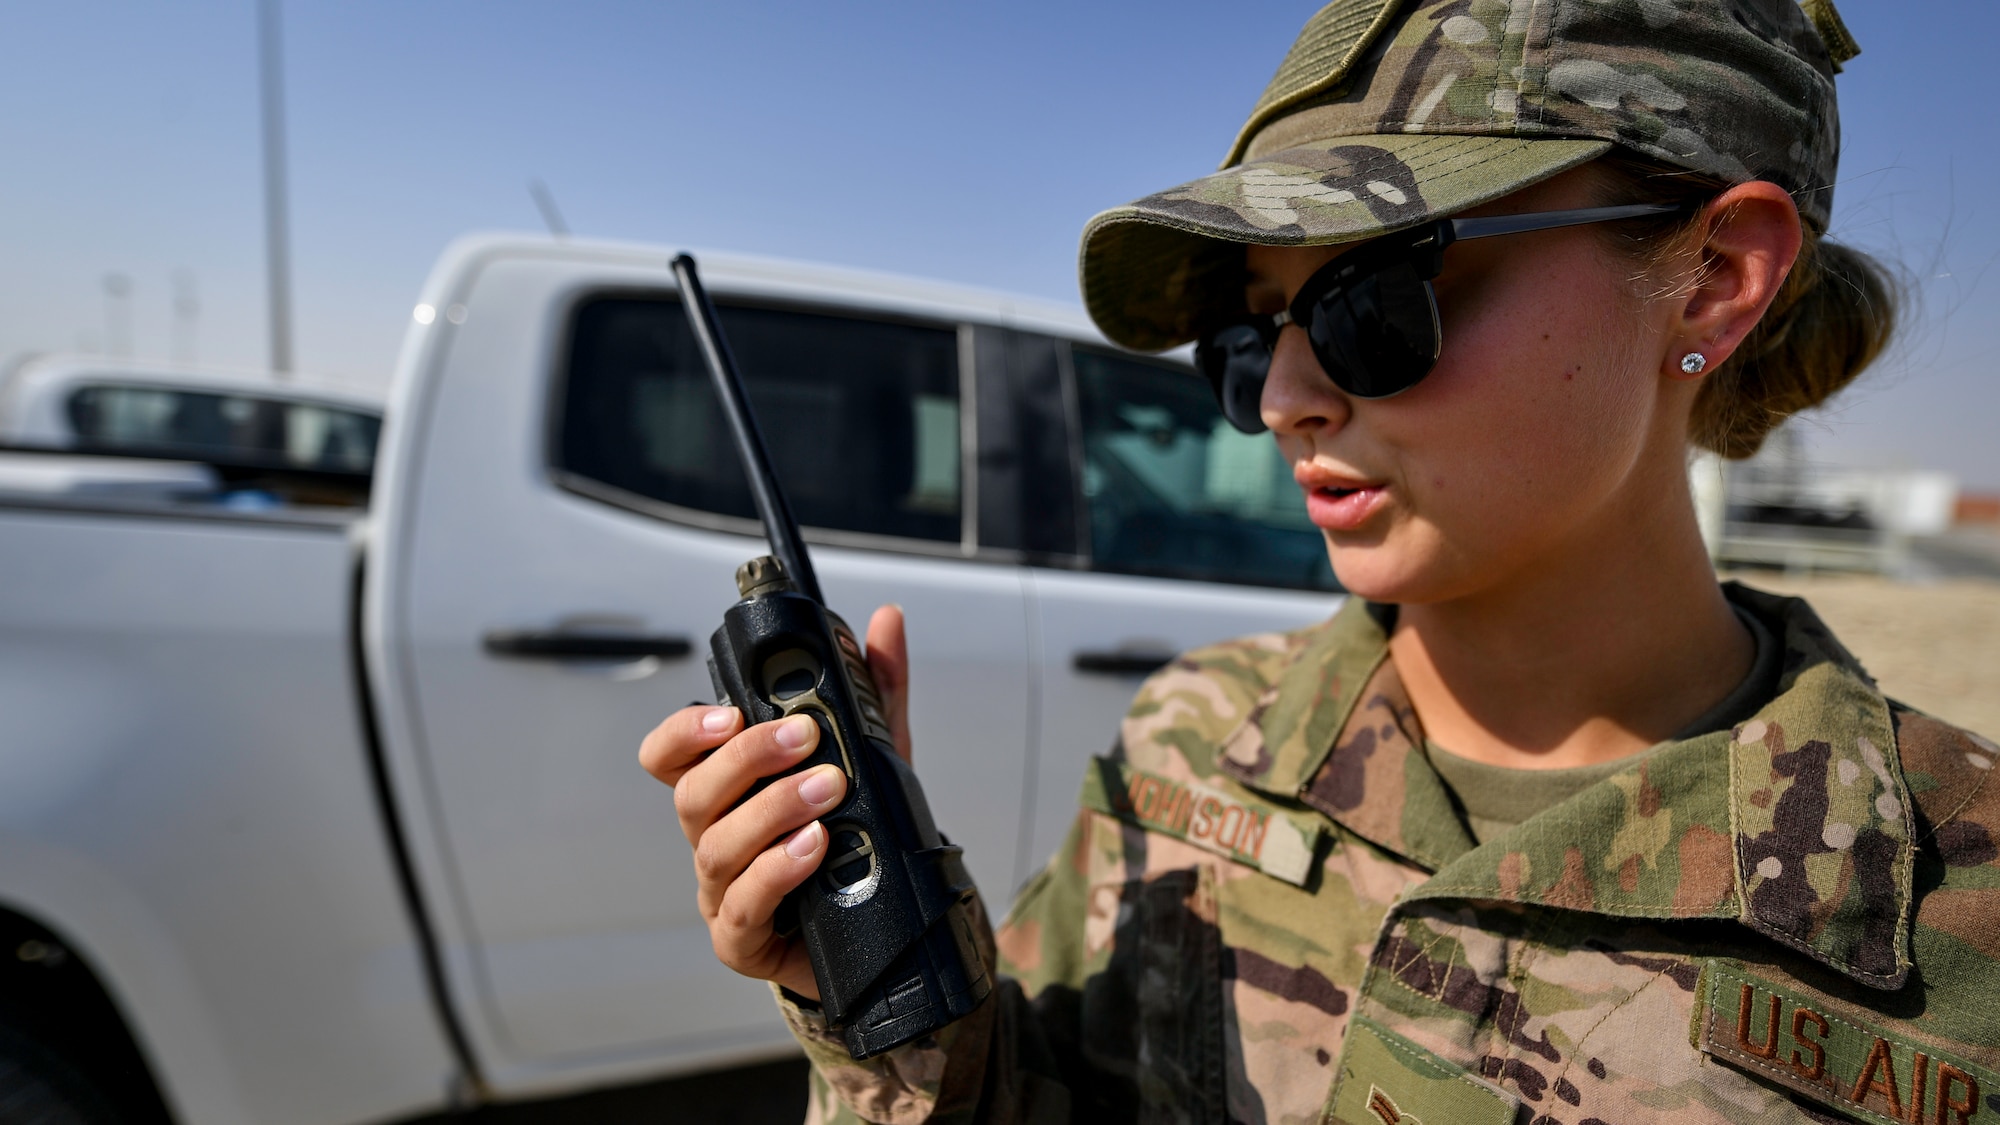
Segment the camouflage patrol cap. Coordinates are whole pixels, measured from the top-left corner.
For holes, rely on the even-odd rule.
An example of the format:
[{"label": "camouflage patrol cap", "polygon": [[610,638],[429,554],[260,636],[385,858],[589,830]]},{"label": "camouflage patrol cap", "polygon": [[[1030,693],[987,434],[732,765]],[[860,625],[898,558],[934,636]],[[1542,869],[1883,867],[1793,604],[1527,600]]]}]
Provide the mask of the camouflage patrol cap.
[{"label": "camouflage patrol cap", "polygon": [[1215,174],[1102,213],[1087,223],[1081,243],[1081,284],[1087,309],[1108,338],[1133,350],[1162,350],[1193,339],[1207,319],[1241,309],[1241,244],[1326,245],[1361,240],[1493,200],[1624,146],[1636,154],[1733,182],[1767,178],[1792,192],[1807,223],[1825,229],[1840,143],[1833,74],[1859,51],[1828,0],[1624,0],[1334,0],[1308,21]]}]

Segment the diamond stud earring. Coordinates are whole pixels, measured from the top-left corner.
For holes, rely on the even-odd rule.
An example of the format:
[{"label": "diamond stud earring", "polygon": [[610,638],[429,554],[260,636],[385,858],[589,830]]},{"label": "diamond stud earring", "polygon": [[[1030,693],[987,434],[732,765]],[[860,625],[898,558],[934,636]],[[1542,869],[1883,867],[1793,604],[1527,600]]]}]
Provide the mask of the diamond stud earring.
[{"label": "diamond stud earring", "polygon": [[1681,358],[1680,365],[1682,371],[1689,374],[1697,374],[1705,370],[1708,361],[1703,353],[1696,351],[1688,353]]}]

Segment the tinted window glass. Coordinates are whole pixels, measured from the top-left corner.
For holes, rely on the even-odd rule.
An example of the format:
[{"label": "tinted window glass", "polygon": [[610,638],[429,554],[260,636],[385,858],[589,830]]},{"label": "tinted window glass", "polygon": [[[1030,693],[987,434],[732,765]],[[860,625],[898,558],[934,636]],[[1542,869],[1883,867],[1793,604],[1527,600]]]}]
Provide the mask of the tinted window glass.
[{"label": "tinted window glass", "polygon": [[73,391],[67,405],[71,424],[82,445],[130,451],[155,451],[222,463],[364,473],[371,469],[381,425],[378,415],[321,405],[249,396],[188,391],[150,386],[96,385]]},{"label": "tinted window glass", "polygon": [[[808,526],[955,542],[961,538],[957,342],[956,331],[778,309],[722,307],[720,315],[783,487],[799,521]],[[632,493],[703,511],[755,518],[747,483],[689,326],[677,299],[603,298],[586,302],[576,313],[557,454],[560,467]]]},{"label": "tinted window glass", "polygon": [[1232,583],[1337,590],[1321,533],[1307,519],[1301,494],[1270,435],[1244,435],[1221,418],[1209,386],[1185,366],[1076,349],[1075,364],[1084,435],[1084,499],[1088,508],[1093,565],[1097,569]]},{"label": "tinted window glass", "polygon": [[1070,344],[1048,337],[983,326],[974,329],[974,351],[977,368],[978,519],[979,546],[1020,550],[1028,561],[1069,561],[1077,554],[1079,533],[1076,509],[1072,441],[1063,385],[1064,358]]}]

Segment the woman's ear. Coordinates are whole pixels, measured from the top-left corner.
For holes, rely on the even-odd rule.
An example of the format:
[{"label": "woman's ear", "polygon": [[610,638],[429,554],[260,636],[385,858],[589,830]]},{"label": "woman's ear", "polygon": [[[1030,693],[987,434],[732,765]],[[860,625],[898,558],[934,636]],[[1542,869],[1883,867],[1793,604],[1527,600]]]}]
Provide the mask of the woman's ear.
[{"label": "woman's ear", "polygon": [[[1797,208],[1790,195],[1774,183],[1759,180],[1734,185],[1703,208],[1698,227],[1700,261],[1691,286],[1677,298],[1682,302],[1670,331],[1672,344],[1662,369],[1675,378],[1693,378],[1725,361],[1761,318],[1779,292],[1801,249],[1803,234]],[[1700,353],[1706,360],[1689,371],[1681,361],[1689,353]]]}]

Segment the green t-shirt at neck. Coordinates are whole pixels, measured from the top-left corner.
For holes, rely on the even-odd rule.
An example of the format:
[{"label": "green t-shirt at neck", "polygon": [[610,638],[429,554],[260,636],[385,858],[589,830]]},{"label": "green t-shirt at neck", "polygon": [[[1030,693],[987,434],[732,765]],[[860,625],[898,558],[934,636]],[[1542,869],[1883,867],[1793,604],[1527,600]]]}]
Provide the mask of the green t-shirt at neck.
[{"label": "green t-shirt at neck", "polygon": [[1483,844],[1599,782],[1631,766],[1637,760],[1633,756],[1566,769],[1531,769],[1492,765],[1460,757],[1427,741],[1424,747],[1433,768],[1456,797],[1465,823],[1476,843]]},{"label": "green t-shirt at neck", "polygon": [[[1432,767],[1455,797],[1474,840],[1481,845],[1549,808],[1626,769],[1652,751],[1587,766],[1547,770],[1498,766],[1463,758],[1426,740],[1425,751]],[[1780,646],[1761,622],[1739,609],[1738,615],[1752,634],[1756,649],[1751,671],[1728,696],[1673,736],[1671,742],[1730,727],[1750,717],[1775,695],[1781,656]]]}]

